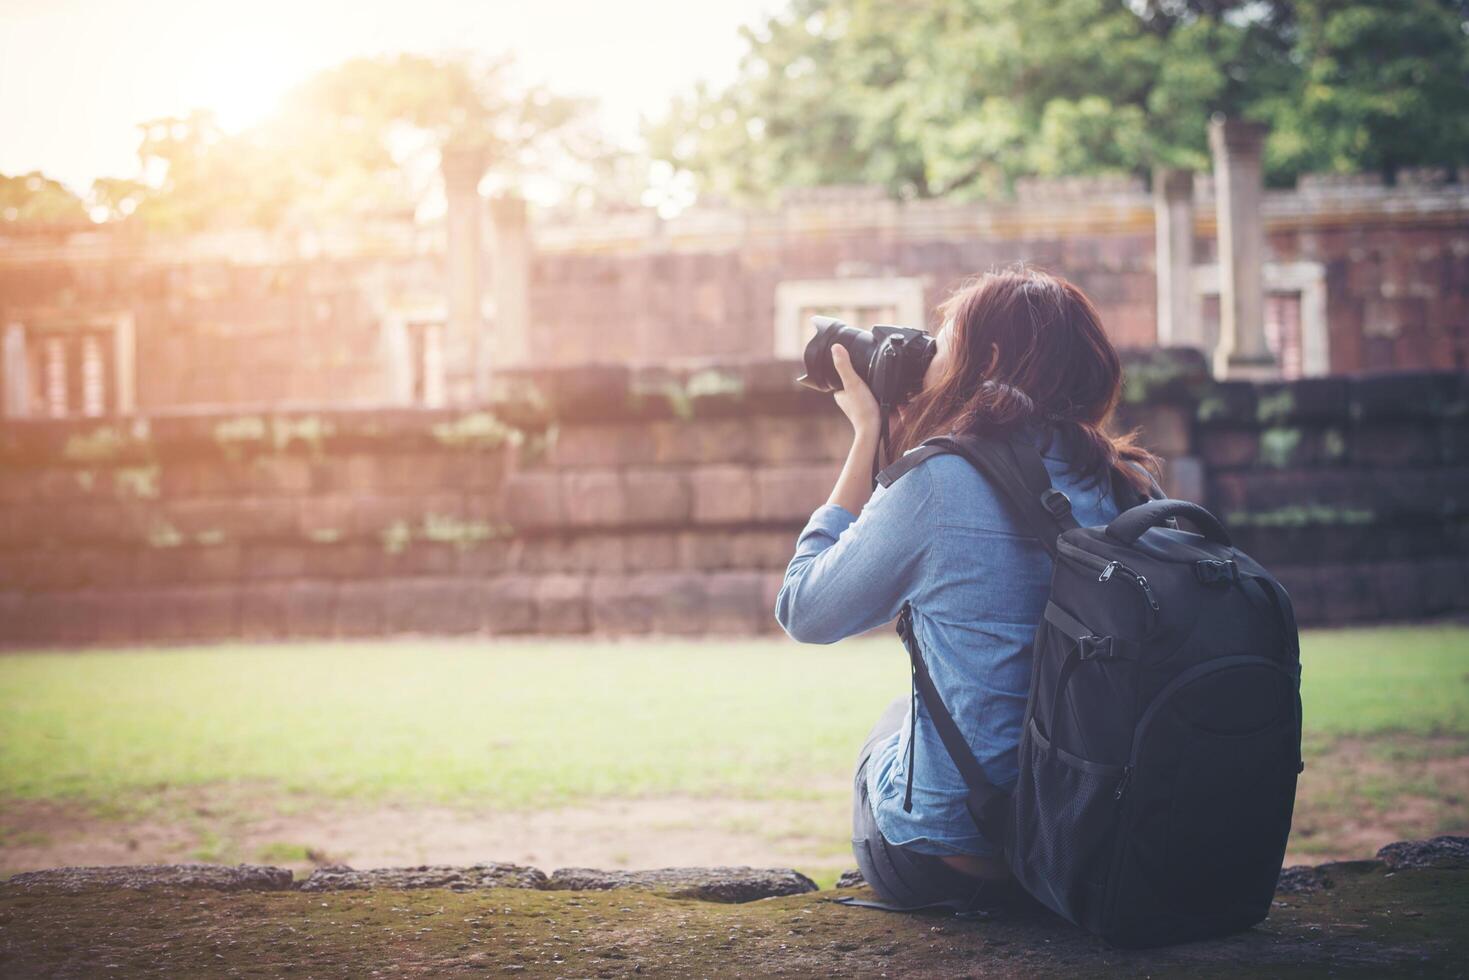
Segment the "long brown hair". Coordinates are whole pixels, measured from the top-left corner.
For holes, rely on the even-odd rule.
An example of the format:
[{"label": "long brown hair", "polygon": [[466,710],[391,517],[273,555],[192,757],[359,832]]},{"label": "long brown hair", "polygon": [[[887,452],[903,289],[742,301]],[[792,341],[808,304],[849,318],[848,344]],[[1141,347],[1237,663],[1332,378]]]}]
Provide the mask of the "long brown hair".
[{"label": "long brown hair", "polygon": [[[1121,396],[1122,370],[1118,352],[1103,329],[1098,311],[1081,290],[1062,277],[1023,267],[973,278],[953,293],[938,309],[949,326],[947,369],[902,408],[891,443],[898,454],[932,436],[954,432],[1002,433],[1033,419],[1051,422],[1069,447],[1071,464],[1086,479],[1101,482],[1121,460],[1139,464],[1156,477],[1158,458],[1136,443],[1136,432],[1112,436],[1105,429]],[[1148,478],[1131,465],[1118,468],[1134,489],[1147,492]]]}]

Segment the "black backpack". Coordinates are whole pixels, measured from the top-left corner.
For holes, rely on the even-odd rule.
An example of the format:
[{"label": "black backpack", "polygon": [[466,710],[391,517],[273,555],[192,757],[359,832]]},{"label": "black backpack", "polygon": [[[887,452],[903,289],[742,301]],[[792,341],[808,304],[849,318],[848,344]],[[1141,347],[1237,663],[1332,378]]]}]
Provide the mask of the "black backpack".
[{"label": "black backpack", "polygon": [[[905,603],[897,627],[912,661],[913,682],[968,789],[967,809],[986,838],[1002,843],[1013,876],[1041,904],[1118,947],[1149,947],[1225,935],[1261,922],[1271,907],[1290,829],[1300,757],[1299,647],[1292,605],[1284,589],[1260,565],[1233,547],[1227,531],[1209,511],[1189,501],[1142,497],[1114,472],[1112,485],[1122,511],[1107,527],[1079,527],[1065,494],[1053,488],[1038,451],[1023,439],[949,436],[929,440],[885,469],[878,480],[886,486],[932,454],[957,453],[984,474],[1043,545],[1054,561],[1050,596],[1034,639],[1031,684],[1019,748],[1019,781],[1007,792],[989,783],[929,676]],[[1199,534],[1177,529],[1178,517],[1192,524]]]}]

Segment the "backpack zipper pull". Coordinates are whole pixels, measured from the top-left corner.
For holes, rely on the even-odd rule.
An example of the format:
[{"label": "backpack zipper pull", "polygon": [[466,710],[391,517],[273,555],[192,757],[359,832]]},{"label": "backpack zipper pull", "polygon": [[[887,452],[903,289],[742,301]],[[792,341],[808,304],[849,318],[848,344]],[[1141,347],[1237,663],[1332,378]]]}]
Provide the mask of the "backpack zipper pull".
[{"label": "backpack zipper pull", "polygon": [[1110,561],[1099,575],[1098,582],[1107,582],[1120,565],[1119,561]]},{"label": "backpack zipper pull", "polygon": [[1124,797],[1132,775],[1132,766],[1129,764],[1124,767],[1122,776],[1115,790],[1114,797],[1114,801],[1121,801]]},{"label": "backpack zipper pull", "polygon": [[1160,606],[1151,589],[1147,581],[1146,577],[1140,574],[1136,574],[1136,582],[1143,591],[1151,607],[1154,611],[1158,611]]}]

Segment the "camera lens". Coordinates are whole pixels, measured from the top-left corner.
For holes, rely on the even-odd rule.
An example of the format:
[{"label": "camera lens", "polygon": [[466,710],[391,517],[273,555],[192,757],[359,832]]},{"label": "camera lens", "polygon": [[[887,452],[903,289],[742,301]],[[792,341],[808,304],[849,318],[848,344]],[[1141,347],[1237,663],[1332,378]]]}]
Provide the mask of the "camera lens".
[{"label": "camera lens", "polygon": [[842,386],[832,358],[832,346],[839,344],[847,349],[856,373],[865,380],[869,380],[871,362],[878,343],[873,333],[853,328],[834,318],[814,315],[811,319],[817,331],[806,346],[803,356],[805,374],[798,378],[798,383],[817,391],[828,392],[839,390]]}]

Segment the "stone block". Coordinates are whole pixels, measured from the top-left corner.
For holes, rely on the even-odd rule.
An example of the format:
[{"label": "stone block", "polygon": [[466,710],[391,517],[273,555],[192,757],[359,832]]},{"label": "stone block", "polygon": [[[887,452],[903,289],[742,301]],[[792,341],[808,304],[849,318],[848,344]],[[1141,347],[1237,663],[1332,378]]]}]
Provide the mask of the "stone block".
[{"label": "stone block", "polygon": [[647,429],[653,442],[653,461],[664,464],[731,463],[746,462],[752,458],[755,441],[750,423],[744,419],[711,419],[665,420],[648,423]]},{"label": "stone block", "polygon": [[[670,571],[680,567],[679,536],[674,532],[643,532],[622,535],[622,568],[630,572],[653,571]],[[603,569],[588,569],[588,571],[603,571]]]},{"label": "stone block", "polygon": [[758,469],[755,474],[756,502],[756,516],[758,520],[786,522],[799,525],[809,518],[812,512],[825,502],[840,471],[840,467],[833,464],[806,464],[802,465]]},{"label": "stone block", "polygon": [[538,577],[534,582],[533,593],[535,608],[535,633],[551,635],[580,634],[588,632],[590,625],[588,601],[588,580],[585,576],[552,574]]},{"label": "stone block", "polygon": [[1198,440],[1199,454],[1211,469],[1224,469],[1245,468],[1253,466],[1259,454],[1260,444],[1259,431],[1253,428],[1219,427],[1209,427],[1200,432]]},{"label": "stone block", "polygon": [[531,633],[535,630],[537,611],[534,592],[534,580],[523,575],[511,574],[477,583],[473,593],[480,630],[493,635],[510,635]]},{"label": "stone block", "polygon": [[652,461],[655,455],[655,442],[646,422],[629,421],[618,423],[572,423],[560,426],[548,450],[547,463],[554,468],[615,468]]},{"label": "stone block", "polygon": [[692,509],[692,493],[687,471],[673,468],[638,468],[624,469],[622,476],[625,499],[625,521],[633,525],[683,525],[689,521]]},{"label": "stone block", "polygon": [[521,471],[508,475],[504,487],[503,511],[509,524],[519,532],[562,527],[566,524],[567,518],[563,497],[562,474],[554,471]]},{"label": "stone block", "polygon": [[1202,460],[1195,456],[1176,456],[1164,461],[1161,484],[1165,493],[1174,498],[1198,502],[1203,500],[1205,495],[1205,468]]},{"label": "stone block", "polygon": [[290,543],[257,542],[246,545],[243,554],[242,575],[248,580],[288,581],[301,578],[306,574],[307,560],[306,549],[312,546]]},{"label": "stone block", "polygon": [[[289,595],[291,587],[288,583],[271,581],[267,582],[253,582],[242,585],[239,592],[240,635],[246,639],[275,639],[289,636]],[[147,624],[140,624],[140,631],[146,632]]]},{"label": "stone block", "polygon": [[599,575],[592,577],[589,583],[589,610],[592,633],[604,636],[638,635],[652,632],[658,595],[651,589],[647,575]]},{"label": "stone block", "polygon": [[705,576],[707,591],[707,632],[712,634],[731,635],[751,635],[760,632],[769,613],[764,604],[763,574],[756,571],[729,571]]},{"label": "stone block", "polygon": [[346,581],[338,585],[333,613],[333,634],[340,637],[360,637],[381,636],[385,631],[383,611],[387,601],[387,593],[395,586],[390,580]]},{"label": "stone block", "polygon": [[611,527],[627,523],[628,506],[625,486],[618,472],[610,470],[566,471],[560,475],[560,490],[566,525],[570,527]]},{"label": "stone block", "polygon": [[1420,422],[1403,422],[1381,421],[1361,424],[1350,434],[1350,460],[1357,465],[1388,467],[1417,466],[1430,466],[1438,462],[1442,454],[1442,445],[1440,431],[1437,425]]},{"label": "stone block", "polygon": [[696,466],[690,473],[692,492],[692,520],[699,524],[734,524],[747,523],[755,517],[755,471],[750,467],[735,465]]},{"label": "stone block", "polygon": [[268,494],[301,495],[310,492],[312,475],[310,460],[301,456],[281,454],[257,456],[252,460],[251,475],[253,489],[259,493]]},{"label": "stone block", "polygon": [[315,580],[300,580],[291,583],[286,592],[285,601],[287,634],[292,637],[328,637],[334,635],[336,628],[336,607],[338,583]]},{"label": "stone block", "polygon": [[1190,453],[1192,441],[1193,413],[1191,407],[1168,405],[1151,405],[1143,407],[1139,413],[1140,443],[1155,453],[1166,458]]}]

